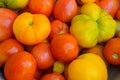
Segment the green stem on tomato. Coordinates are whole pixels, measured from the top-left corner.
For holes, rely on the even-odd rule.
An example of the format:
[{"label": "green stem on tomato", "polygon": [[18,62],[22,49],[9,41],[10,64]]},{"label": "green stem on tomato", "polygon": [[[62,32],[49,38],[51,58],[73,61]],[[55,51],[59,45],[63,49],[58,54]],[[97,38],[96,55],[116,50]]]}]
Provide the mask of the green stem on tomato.
[{"label": "green stem on tomato", "polygon": [[118,59],[118,54],[116,53],[111,56],[115,59]]}]

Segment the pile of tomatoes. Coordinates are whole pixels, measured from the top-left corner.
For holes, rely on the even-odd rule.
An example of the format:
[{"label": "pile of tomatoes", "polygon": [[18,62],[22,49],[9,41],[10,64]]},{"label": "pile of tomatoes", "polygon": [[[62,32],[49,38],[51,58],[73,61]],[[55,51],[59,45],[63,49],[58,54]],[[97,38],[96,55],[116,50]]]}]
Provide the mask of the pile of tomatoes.
[{"label": "pile of tomatoes", "polygon": [[[75,80],[83,79],[81,78],[74,77],[79,74],[79,75],[83,77],[87,76],[82,74],[87,74],[88,78],[92,76],[90,74],[85,72],[86,70],[90,71],[95,70],[93,69],[98,70],[98,74],[100,74],[101,76],[95,78],[90,80],[107,80],[108,77],[106,68],[109,64],[116,65],[120,65],[120,59],[119,61],[120,51],[120,32],[119,28],[120,22],[119,23],[120,17],[120,15],[119,0],[11,0],[12,4],[9,0],[5,3],[5,0],[2,0],[0,3],[4,2],[4,4],[9,5],[4,7],[1,3],[0,6],[0,67],[4,70],[3,72],[6,80],[70,80],[77,79]],[[87,48],[80,46],[78,42],[79,42],[75,36],[71,34],[70,29],[71,25],[71,21],[73,17],[79,14],[81,14],[81,8],[84,4],[88,4],[86,3],[92,3],[96,4],[101,8],[108,12],[112,17],[114,20],[118,21],[115,35],[110,39],[104,42],[99,43],[94,46]],[[97,67],[102,69],[99,70],[91,64],[93,63],[97,65]],[[80,60],[82,64],[78,64],[79,60],[75,60],[78,58],[82,59]],[[86,53],[92,53],[96,55],[89,54],[87,55],[82,55]],[[85,63],[84,64],[84,59],[85,57],[87,62]],[[78,72],[80,67],[82,69],[80,69],[82,73]],[[87,78],[82,78],[84,79],[88,80]],[[102,72],[104,76],[101,75]],[[93,61],[93,62],[90,62],[90,60]],[[16,5],[14,5],[14,1]],[[84,66],[89,65],[86,67]],[[88,66],[91,65],[91,67]],[[96,56],[97,53],[97,58]],[[83,59],[83,64],[82,62]],[[83,70],[86,69],[85,71]]]}]

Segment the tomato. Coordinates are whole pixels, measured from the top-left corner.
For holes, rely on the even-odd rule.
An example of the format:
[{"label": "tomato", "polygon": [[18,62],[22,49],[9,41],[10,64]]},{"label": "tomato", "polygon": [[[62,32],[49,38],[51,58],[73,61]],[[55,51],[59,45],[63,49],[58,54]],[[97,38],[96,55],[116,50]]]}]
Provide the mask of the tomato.
[{"label": "tomato", "polygon": [[51,41],[53,37],[57,36],[57,35],[65,33],[69,33],[69,26],[65,23],[61,21],[56,19],[57,20],[53,20],[51,23],[51,32],[49,36],[49,40]]},{"label": "tomato", "polygon": [[37,67],[35,66],[37,66],[35,58],[29,53],[24,51],[22,52],[21,52],[17,54],[12,55],[7,61],[4,68],[4,74],[6,79],[9,80],[32,80],[33,78]]},{"label": "tomato", "polygon": [[15,54],[24,50],[24,48],[22,44],[21,44],[15,39],[9,38],[11,39],[4,40],[4,41],[0,43],[0,67],[3,67],[7,60],[11,55]]},{"label": "tomato", "polygon": [[77,4],[75,0],[57,0],[54,7],[53,12],[54,17],[64,22],[70,22],[73,17],[77,14]]},{"label": "tomato", "polygon": [[61,34],[53,38],[51,42],[51,47],[50,45],[52,53],[55,58],[59,61],[67,63],[71,61],[77,57],[79,52],[78,42],[77,41],[75,37],[70,34]]},{"label": "tomato", "polygon": [[63,63],[59,61],[55,61],[55,62],[53,66],[53,72],[59,73],[63,73],[64,71],[64,65],[65,67],[64,63]]},{"label": "tomato", "polygon": [[16,19],[14,22],[13,27],[13,31],[15,36],[17,40],[26,45],[33,45],[37,44],[41,42],[49,36],[51,29],[51,27],[49,19],[47,18],[48,17],[42,14],[32,14],[28,12],[23,12],[25,13],[20,14]]},{"label": "tomato", "polygon": [[120,38],[114,38],[110,39],[110,40],[106,42],[103,52],[103,54],[105,57],[105,58],[108,62],[109,63],[115,65],[119,65],[120,63],[120,57],[119,59],[120,53]]},{"label": "tomato", "polygon": [[87,53],[80,55],[78,59],[75,59],[69,64],[68,69],[68,80],[108,80],[108,77],[107,68],[103,60],[102,61],[102,57],[101,59],[98,55],[91,53]]},{"label": "tomato", "polygon": [[13,32],[12,27],[13,29],[13,23],[15,19],[17,16],[17,14],[13,11],[9,9],[5,8],[0,8],[0,41],[6,40],[7,39],[13,37]]},{"label": "tomato", "polygon": [[97,4],[93,3],[88,3],[84,4],[81,8],[81,14],[77,15],[72,19],[70,29],[70,33],[75,36],[75,37],[78,41],[80,46],[83,48],[89,48],[93,47],[98,43],[104,42],[112,38],[115,34],[116,27],[116,23],[115,21],[109,13],[104,10],[100,8]]},{"label": "tomato", "polygon": [[32,13],[37,13],[38,14],[39,13],[47,15],[45,16],[50,16],[52,12],[54,4],[54,0],[30,0],[28,6],[29,4],[29,8]]},{"label": "tomato", "polygon": [[98,4],[101,8],[105,10],[110,14],[112,14],[110,15],[114,18],[117,11],[119,7],[119,1],[117,0],[96,0],[96,4]]},{"label": "tomato", "polygon": [[39,69],[47,69],[51,67],[54,63],[54,57],[53,57],[51,52],[50,49],[50,44],[48,43],[41,42],[43,43],[40,43],[33,47],[31,51],[32,54],[35,58],[37,62],[38,68]]},{"label": "tomato", "polygon": [[64,76],[58,73],[48,73],[50,74],[45,74],[42,78],[41,80],[65,80]]}]

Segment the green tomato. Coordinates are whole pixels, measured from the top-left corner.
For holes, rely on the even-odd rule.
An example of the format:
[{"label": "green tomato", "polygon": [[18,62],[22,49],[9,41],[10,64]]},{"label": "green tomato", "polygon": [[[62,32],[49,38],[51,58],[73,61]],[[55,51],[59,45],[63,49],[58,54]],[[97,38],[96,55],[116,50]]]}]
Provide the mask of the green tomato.
[{"label": "green tomato", "polygon": [[0,7],[4,7],[12,9],[19,9],[17,10],[22,9],[29,3],[27,2],[30,0],[0,0]]},{"label": "green tomato", "polygon": [[105,11],[103,10],[98,6],[94,3],[86,3],[88,4],[84,4],[81,8],[81,14],[79,15],[77,15],[72,19],[71,24],[70,30],[71,34],[73,34],[76,38],[77,39],[80,46],[84,48],[90,48],[96,45],[97,43],[104,42],[110,39],[114,36],[116,28],[116,23],[115,21],[110,14],[109,14]]}]

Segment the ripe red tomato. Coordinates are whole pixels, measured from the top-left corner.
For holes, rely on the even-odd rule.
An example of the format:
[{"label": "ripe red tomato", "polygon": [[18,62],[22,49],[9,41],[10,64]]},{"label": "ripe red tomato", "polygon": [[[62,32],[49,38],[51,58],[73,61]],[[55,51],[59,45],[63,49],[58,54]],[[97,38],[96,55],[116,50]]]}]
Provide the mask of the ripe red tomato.
[{"label": "ripe red tomato", "polygon": [[73,17],[77,14],[77,4],[75,0],[57,0],[54,7],[53,12],[54,17],[64,22],[70,22]]},{"label": "ripe red tomato", "polygon": [[31,51],[32,54],[35,58],[37,62],[38,68],[39,69],[47,69],[51,67],[53,65],[54,61],[54,56],[53,58],[52,54],[50,50],[50,46],[49,43],[45,43],[43,42],[33,47]]},{"label": "ripe red tomato", "polygon": [[51,43],[51,47],[50,45],[52,53],[55,58],[59,61],[64,62],[66,63],[71,61],[77,57],[79,52],[78,42],[77,41],[75,37],[70,34],[61,34],[56,36],[52,39]]},{"label": "ripe red tomato", "polygon": [[45,74],[42,78],[41,80],[65,80],[64,76],[58,73],[48,73],[50,74]]},{"label": "ripe red tomato", "polygon": [[103,55],[104,55],[106,60],[111,64],[116,65],[120,65],[120,56],[119,58],[120,54],[120,38],[112,38],[112,39],[108,41],[105,45],[104,49],[103,50]]},{"label": "ripe red tomato", "polygon": [[105,10],[109,13],[110,13],[110,15],[114,18],[117,11],[119,7],[119,1],[117,0],[96,0],[96,4],[98,4],[101,8]]},{"label": "ripe red tomato", "polygon": [[30,0],[28,5],[29,5],[30,12],[35,13],[39,13],[47,15],[45,16],[50,16],[52,12],[54,4],[54,0]]},{"label": "ripe red tomato", "polygon": [[17,16],[17,14],[13,11],[9,9],[5,8],[0,8],[0,41],[2,41],[7,39],[13,37],[13,32],[12,28],[13,24],[14,21]]},{"label": "ripe red tomato", "polygon": [[24,51],[21,52],[17,54],[12,55],[7,61],[4,68],[4,73],[6,80],[32,80],[34,76],[37,66],[35,58],[29,53]]},{"label": "ripe red tomato", "polygon": [[61,21],[56,19],[55,21],[54,19],[51,23],[51,32],[49,36],[49,40],[51,41],[53,37],[54,37],[60,34],[65,33],[69,33],[69,28],[67,24]]},{"label": "ripe red tomato", "polygon": [[15,39],[9,38],[11,39],[4,40],[4,41],[0,43],[0,67],[3,67],[7,60],[10,56],[19,52],[24,51],[24,48],[22,44],[21,44]]}]

